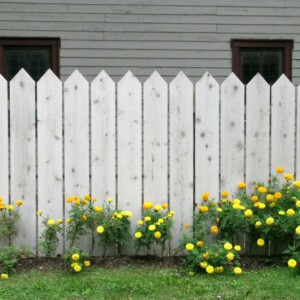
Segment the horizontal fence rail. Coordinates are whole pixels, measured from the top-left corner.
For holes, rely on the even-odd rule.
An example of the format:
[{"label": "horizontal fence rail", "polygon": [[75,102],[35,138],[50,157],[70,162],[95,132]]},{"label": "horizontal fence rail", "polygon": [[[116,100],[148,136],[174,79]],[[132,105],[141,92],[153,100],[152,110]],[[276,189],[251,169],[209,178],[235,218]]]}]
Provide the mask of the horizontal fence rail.
[{"label": "horizontal fence rail", "polygon": [[[16,245],[24,246],[36,253],[42,225],[36,214],[39,209],[54,219],[65,218],[70,207],[64,200],[69,196],[90,194],[102,204],[108,197],[112,197],[117,208],[132,211],[132,233],[142,214],[142,202],[149,201],[159,204],[167,201],[171,209],[175,210],[173,236],[170,246],[171,252],[175,254],[185,223],[192,224],[194,204],[200,201],[202,193],[207,192],[217,201],[221,191],[226,190],[232,194],[236,192],[238,182],[245,181],[250,190],[254,181],[267,181],[270,174],[281,164],[289,173],[300,176],[299,152],[300,146],[300,122],[296,122],[299,115],[299,90],[283,74],[271,88],[259,73],[245,87],[232,72],[220,86],[208,72],[194,85],[181,71],[169,85],[156,71],[143,84],[129,71],[117,84],[103,71],[90,83],[76,70],[63,84],[49,69],[36,84],[25,71],[21,70],[8,84],[0,75],[0,195],[13,205],[17,199],[23,199],[25,203],[21,210],[20,233],[13,239]],[[84,238],[81,243],[89,250],[89,238]],[[64,240],[57,251],[63,253]],[[128,254],[134,253],[129,249]]]}]

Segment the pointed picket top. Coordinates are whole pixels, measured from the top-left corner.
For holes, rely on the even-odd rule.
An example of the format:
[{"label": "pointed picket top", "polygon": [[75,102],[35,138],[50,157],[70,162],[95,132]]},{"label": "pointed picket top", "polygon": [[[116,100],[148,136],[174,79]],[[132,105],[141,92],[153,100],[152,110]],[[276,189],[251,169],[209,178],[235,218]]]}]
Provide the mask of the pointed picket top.
[{"label": "pointed picket top", "polygon": [[49,82],[54,82],[58,83],[57,81],[61,82],[59,78],[56,75],[51,69],[48,69],[44,74],[39,80],[37,83],[38,85],[42,82],[48,83]]},{"label": "pointed picket top", "polygon": [[260,87],[261,86],[268,86],[266,85],[270,86],[264,78],[260,73],[257,73],[246,86],[248,88],[254,86]]},{"label": "pointed picket top", "polygon": [[167,84],[167,83],[163,77],[155,70],[151,75],[144,83],[144,85],[148,85],[150,83],[157,84],[155,83]]},{"label": "pointed picket top", "polygon": [[272,90],[275,89],[280,89],[284,87],[295,88],[295,87],[291,81],[289,80],[285,74],[282,74],[279,78],[272,86]]},{"label": "pointed picket top", "polygon": [[223,82],[221,85],[222,91],[224,88],[226,93],[229,87],[230,87],[231,92],[235,93],[234,94],[239,90],[239,86],[240,88],[244,88],[244,85],[236,75],[232,72]]},{"label": "pointed picket top", "polygon": [[78,83],[79,85],[79,89],[82,85],[82,87],[84,87],[88,86],[89,83],[88,82],[82,74],[76,69],[66,80],[64,84],[65,90],[65,92],[68,92],[69,89],[72,88],[75,90],[77,90],[78,88]]},{"label": "pointed picket top", "polygon": [[106,70],[101,70],[101,72],[93,79],[91,83],[92,85],[95,84],[100,81],[101,83],[106,82],[111,85],[116,83],[111,79],[111,77],[104,71]]},{"label": "pointed picket top", "polygon": [[0,84],[3,84],[1,85],[6,84],[7,84],[7,80],[0,74]]},{"label": "pointed picket top", "polygon": [[185,75],[183,71],[180,71],[174,79],[170,82],[170,86],[181,84],[189,85],[193,85],[193,84],[189,78]]},{"label": "pointed picket top", "polygon": [[24,81],[29,83],[30,85],[34,85],[35,83],[35,82],[27,72],[23,68],[11,79],[10,83],[11,85],[16,84],[17,84],[18,81],[20,86],[22,88],[25,88]]},{"label": "pointed picket top", "polygon": [[125,84],[127,84],[131,82],[134,84],[141,84],[141,83],[130,70],[119,80],[118,85],[119,86]]},{"label": "pointed picket top", "polygon": [[217,87],[218,86],[219,88],[219,84],[209,72],[205,72],[205,74],[200,78],[196,84],[195,83],[196,88],[200,87],[204,88],[206,85],[209,89],[213,89]]}]

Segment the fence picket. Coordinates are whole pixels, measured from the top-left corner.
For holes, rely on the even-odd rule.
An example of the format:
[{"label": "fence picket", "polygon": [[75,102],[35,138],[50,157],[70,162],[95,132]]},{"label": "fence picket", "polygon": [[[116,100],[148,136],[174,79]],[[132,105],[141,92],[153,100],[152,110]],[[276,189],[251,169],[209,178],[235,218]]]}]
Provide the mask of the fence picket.
[{"label": "fence picket", "polygon": [[269,175],[269,140],[270,125],[269,127],[270,119],[270,87],[269,85],[260,74],[257,74],[249,83],[246,87],[246,182],[249,189],[253,188],[252,184],[254,179],[259,182],[267,182]]},{"label": "fence picket", "polygon": [[24,204],[21,209],[21,220],[18,222],[24,226],[19,226],[19,233],[14,239],[14,244],[30,248],[35,252],[36,250],[36,225],[37,220],[36,211],[36,147],[35,104],[35,83],[23,68],[10,82],[10,112],[11,160],[11,195],[12,203],[19,199],[24,199]]},{"label": "fence picket", "polygon": [[297,137],[296,144],[296,178],[300,180],[300,86],[298,86],[297,89],[297,100],[296,98],[297,104],[297,113],[296,126],[297,126],[296,130],[297,134],[296,139]]},{"label": "fence picket", "polygon": [[[44,212],[43,217],[48,217],[56,221],[63,218],[63,176],[62,137],[62,83],[51,70],[48,70],[41,79],[37,82],[37,112],[38,126],[37,130],[38,142],[38,209]],[[39,218],[38,225],[38,236],[40,239],[44,226],[42,223],[42,218]],[[63,254],[63,243],[61,242],[57,250],[57,254]]]},{"label": "fence picket", "polygon": [[284,74],[283,74],[272,87],[271,100],[271,170],[274,174],[276,167],[280,165],[285,168],[286,172],[294,174],[294,165],[295,151],[294,147],[295,143],[295,87]]},{"label": "fence picket", "polygon": [[236,191],[238,182],[244,181],[244,86],[233,72],[221,85],[221,164],[221,190],[228,190],[232,194]]},{"label": "fence picket", "polygon": [[194,196],[193,191],[193,178],[194,174],[193,169],[193,110],[193,85],[190,80],[186,77],[184,73],[180,72],[174,80],[170,84],[170,208],[176,211],[174,219],[173,239],[171,243],[171,251],[174,252],[178,247],[181,234],[185,223],[191,222],[192,218]]},{"label": "fence picket", "polygon": [[217,201],[219,196],[219,85],[213,77],[208,72],[196,83],[195,90],[195,168],[195,199],[197,202],[201,199],[201,195],[205,192],[209,192],[211,197]]},{"label": "fence picket", "polygon": [[[117,89],[118,93],[117,112],[118,118],[117,122],[118,126],[118,147],[117,151],[118,165],[118,180],[117,189],[118,197],[117,202],[118,208],[131,211],[133,213],[132,222],[132,231],[133,233],[138,220],[141,216],[142,180],[141,175],[142,163],[142,124],[141,113],[142,109],[141,102],[141,84],[131,72],[129,71],[118,83]],[[134,254],[133,248],[129,247],[125,249],[127,254]]]}]

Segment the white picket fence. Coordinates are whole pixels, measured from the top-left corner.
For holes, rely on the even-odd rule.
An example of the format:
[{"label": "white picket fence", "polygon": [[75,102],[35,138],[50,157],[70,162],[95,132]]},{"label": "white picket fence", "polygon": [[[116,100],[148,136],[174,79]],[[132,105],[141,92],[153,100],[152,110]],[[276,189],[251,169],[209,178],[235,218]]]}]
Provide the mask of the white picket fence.
[{"label": "white picket fence", "polygon": [[252,181],[266,181],[277,166],[282,165],[288,172],[300,175],[300,135],[300,124],[295,116],[300,115],[299,90],[283,75],[271,88],[259,74],[245,87],[233,73],[220,86],[208,72],[194,85],[182,72],[169,84],[155,71],[143,85],[130,71],[116,84],[103,70],[90,84],[77,70],[63,83],[49,70],[36,84],[25,71],[21,70],[9,84],[0,75],[0,195],[12,203],[19,199],[24,199],[25,203],[21,210],[20,233],[14,240],[15,244],[25,246],[35,251],[42,228],[36,213],[39,208],[53,219],[64,218],[69,207],[65,202],[66,196],[90,194],[98,198],[100,205],[109,197],[113,197],[118,207],[133,212],[132,224],[134,230],[137,220],[142,217],[142,201],[152,201],[156,203],[168,202],[171,209],[176,211],[175,219],[174,238],[170,245],[173,252],[177,248],[183,229],[183,224],[192,222],[192,212],[196,203],[200,201],[202,193],[207,191],[217,200],[221,190],[236,191],[238,182],[245,181],[251,186]]}]

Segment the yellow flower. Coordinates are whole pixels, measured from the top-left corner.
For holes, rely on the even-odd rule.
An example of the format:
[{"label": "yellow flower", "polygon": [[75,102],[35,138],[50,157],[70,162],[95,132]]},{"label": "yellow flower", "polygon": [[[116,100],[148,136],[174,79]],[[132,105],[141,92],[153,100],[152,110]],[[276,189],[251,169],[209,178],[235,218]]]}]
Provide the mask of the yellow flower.
[{"label": "yellow flower", "polygon": [[204,262],[200,262],[200,264],[199,264],[201,268],[205,269],[208,265],[208,264],[205,260]]},{"label": "yellow flower", "polygon": [[91,265],[90,261],[85,261],[83,262],[85,267],[89,267]]},{"label": "yellow flower", "polygon": [[274,222],[274,218],[272,217],[270,217],[266,219],[266,224],[268,225],[272,225]]},{"label": "yellow flower", "polygon": [[195,273],[191,271],[189,272],[189,276],[194,276]]},{"label": "yellow flower", "polygon": [[203,201],[207,201],[209,199],[210,195],[208,192],[206,192],[202,194],[202,199]]},{"label": "yellow flower", "polygon": [[284,173],[284,178],[288,181],[289,181],[293,179],[293,175],[288,173],[286,173],[285,175]]},{"label": "yellow flower", "polygon": [[37,213],[37,215],[41,216],[43,213],[43,211],[42,210],[38,210]]},{"label": "yellow flower", "polygon": [[267,188],[263,187],[265,186],[261,186],[258,188],[258,192],[262,194],[263,194],[267,192]]},{"label": "yellow flower", "polygon": [[194,249],[194,245],[191,243],[187,243],[185,247],[187,249],[185,250],[192,251]]},{"label": "yellow flower", "polygon": [[5,206],[3,202],[0,202],[0,210],[2,210],[6,207]]},{"label": "yellow flower", "polygon": [[235,245],[234,248],[235,251],[240,252],[241,250],[241,246],[239,245]]},{"label": "yellow flower", "polygon": [[242,269],[239,267],[235,267],[234,270],[234,274],[238,275],[242,274]]},{"label": "yellow flower", "polygon": [[284,168],[283,168],[280,166],[276,168],[276,172],[279,174],[284,172]]},{"label": "yellow flower", "polygon": [[152,224],[152,226],[151,224],[148,228],[149,231],[154,231],[156,228],[156,226]]},{"label": "yellow flower", "polygon": [[146,223],[147,222],[151,221],[151,217],[150,216],[146,216],[145,219]]},{"label": "yellow flower", "polygon": [[100,206],[95,206],[94,208],[95,212],[102,212],[103,210],[104,209]]},{"label": "yellow flower", "polygon": [[206,272],[209,274],[213,274],[214,272],[214,267],[210,265],[206,267]]},{"label": "yellow flower", "polygon": [[234,207],[232,208],[236,210],[241,209],[241,205],[239,203],[235,203],[231,206]]},{"label": "yellow flower", "polygon": [[258,227],[262,226],[262,222],[260,221],[256,221],[255,226]]},{"label": "yellow flower", "polygon": [[70,224],[72,222],[72,218],[68,218],[66,222],[68,223],[66,224]]},{"label": "yellow flower", "polygon": [[98,232],[96,233],[102,234],[105,230],[103,226],[98,226],[96,230]]},{"label": "yellow flower", "polygon": [[297,235],[300,235],[300,225],[296,227],[295,231]]},{"label": "yellow flower", "polygon": [[49,226],[55,225],[55,220],[51,219],[49,219],[47,223]]},{"label": "yellow flower", "polygon": [[190,225],[188,224],[184,224],[185,229],[189,229],[190,227]]},{"label": "yellow flower", "polygon": [[247,218],[251,218],[253,215],[253,213],[251,209],[247,209],[244,213],[244,214]]},{"label": "yellow flower", "polygon": [[158,219],[158,223],[163,224],[164,223],[164,219],[160,218]]},{"label": "yellow flower", "polygon": [[74,268],[75,273],[76,272],[80,272],[82,268],[81,267],[80,265],[76,265]]},{"label": "yellow flower", "polygon": [[96,202],[97,200],[96,196],[95,198],[94,196],[92,199],[93,202]]},{"label": "yellow flower", "polygon": [[68,196],[66,201],[69,203],[73,202],[73,196],[69,196],[69,198]]},{"label": "yellow flower", "polygon": [[121,213],[117,213],[116,216],[118,219],[122,219],[122,217],[123,217]]},{"label": "yellow flower", "polygon": [[0,275],[2,280],[4,280],[8,279],[9,276],[7,275],[9,274],[3,273]]},{"label": "yellow flower", "polygon": [[246,187],[246,183],[244,182],[239,182],[238,187],[240,189],[242,189]]},{"label": "yellow flower", "polygon": [[107,200],[108,203],[112,203],[113,201],[113,200],[110,196]]},{"label": "yellow flower", "polygon": [[261,247],[264,246],[265,242],[264,239],[261,238],[257,240],[257,245]]},{"label": "yellow flower", "polygon": [[123,211],[121,212],[122,216],[130,218],[131,216],[132,218],[132,212],[130,211]]},{"label": "yellow flower", "polygon": [[168,203],[163,203],[162,205],[163,209],[168,209],[169,205],[168,207]]},{"label": "yellow flower", "polygon": [[295,187],[300,188],[300,181],[296,181],[293,183]]},{"label": "yellow flower", "polygon": [[230,250],[233,248],[232,244],[228,242],[227,241],[224,245],[224,249],[229,251]]},{"label": "yellow flower", "polygon": [[223,266],[218,266],[220,267],[215,267],[215,272],[218,273],[222,273],[224,270]]},{"label": "yellow flower", "polygon": [[79,260],[80,256],[78,253],[76,253],[72,255],[72,260],[77,261]]},{"label": "yellow flower", "polygon": [[281,210],[277,213],[280,215],[285,215],[285,212]]},{"label": "yellow flower", "polygon": [[91,196],[89,194],[85,194],[85,196],[84,196],[86,200],[90,201],[91,200]]},{"label": "yellow flower", "polygon": [[288,262],[288,266],[291,268],[295,268],[297,265],[297,261],[294,259],[290,259]]},{"label": "yellow flower", "polygon": [[276,192],[274,195],[275,199],[277,199],[277,200],[281,198],[282,196],[282,194],[280,192]]},{"label": "yellow flower", "polygon": [[138,225],[143,225],[144,221],[143,223],[143,220],[139,220],[138,223]]},{"label": "yellow flower", "polygon": [[79,265],[75,262],[74,261],[71,265],[71,268],[73,268],[77,265]]},{"label": "yellow flower", "polygon": [[299,209],[300,207],[300,200],[297,200],[296,203],[296,205]]},{"label": "yellow flower", "polygon": [[175,215],[175,211],[173,210],[171,210],[170,213],[172,216]]},{"label": "yellow flower", "polygon": [[87,220],[87,216],[85,214],[81,215],[81,217],[82,221],[86,221]]},{"label": "yellow flower", "polygon": [[142,237],[142,233],[140,232],[136,232],[135,234],[135,238],[138,239]]},{"label": "yellow flower", "polygon": [[204,205],[200,206],[198,208],[200,212],[205,213],[209,211],[209,210],[208,206]]},{"label": "yellow flower", "polygon": [[227,198],[229,196],[229,192],[227,191],[223,191],[221,194],[221,195],[223,198]]},{"label": "yellow flower", "polygon": [[272,194],[269,194],[266,196],[266,200],[270,202],[275,200],[273,199],[275,198]]},{"label": "yellow flower", "polygon": [[208,260],[210,255],[209,252],[204,252],[206,253],[202,254],[202,257],[207,260],[207,258]]},{"label": "yellow flower", "polygon": [[235,199],[231,201],[233,202],[231,203],[236,204],[241,204],[241,200],[239,199]]},{"label": "yellow flower", "polygon": [[162,206],[160,205],[155,205],[154,210],[157,212],[161,210],[162,210]]},{"label": "yellow flower", "polygon": [[286,212],[289,217],[291,217],[295,215],[295,211],[292,209],[288,209],[287,212]]},{"label": "yellow flower", "polygon": [[17,200],[16,203],[16,205],[20,206],[24,204],[24,201],[22,200]]},{"label": "yellow flower", "polygon": [[58,219],[57,222],[58,224],[62,224],[63,222],[63,220],[62,219]]},{"label": "yellow flower", "polygon": [[143,206],[144,210],[150,209],[155,205],[151,202],[144,202]]},{"label": "yellow flower", "polygon": [[253,195],[251,198],[252,202],[257,202],[258,200],[258,196],[257,195]]},{"label": "yellow flower", "polygon": [[217,234],[219,230],[217,226],[216,225],[212,225],[214,226],[211,226],[211,233],[215,235]]},{"label": "yellow flower", "polygon": [[223,210],[223,209],[219,207],[220,208],[217,208],[218,213],[219,212],[222,212]]},{"label": "yellow flower", "polygon": [[[203,241],[197,241],[196,245],[198,246],[196,247],[201,247],[205,244],[204,243]],[[299,227],[300,227],[300,226],[299,225]]]},{"label": "yellow flower", "polygon": [[231,252],[229,252],[226,256],[229,261],[230,259],[230,261],[234,260],[234,256],[235,257],[233,253]]},{"label": "yellow flower", "polygon": [[14,206],[13,205],[9,205],[7,206],[8,210],[13,211],[14,211]]},{"label": "yellow flower", "polygon": [[79,206],[81,203],[80,199],[74,199],[74,204],[77,206]]},{"label": "yellow flower", "polygon": [[259,203],[259,209],[265,209],[266,206],[265,203]]},{"label": "yellow flower", "polygon": [[154,237],[157,239],[161,238],[161,232],[157,231],[154,233]]}]

